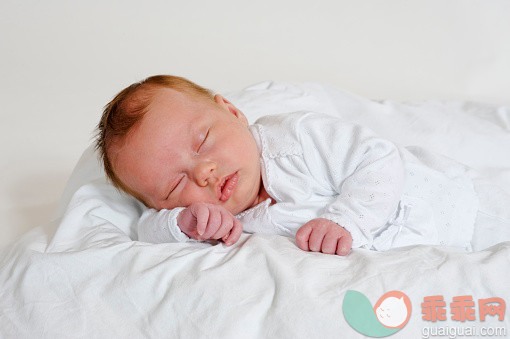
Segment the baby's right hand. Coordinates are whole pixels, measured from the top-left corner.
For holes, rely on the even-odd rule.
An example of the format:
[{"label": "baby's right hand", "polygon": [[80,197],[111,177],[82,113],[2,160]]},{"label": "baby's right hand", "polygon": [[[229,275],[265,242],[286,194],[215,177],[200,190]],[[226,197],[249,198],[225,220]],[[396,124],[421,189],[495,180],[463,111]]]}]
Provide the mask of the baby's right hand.
[{"label": "baby's right hand", "polygon": [[177,219],[177,223],[181,230],[189,237],[200,241],[212,239],[221,239],[229,246],[237,242],[241,235],[243,228],[242,223],[226,209],[222,206],[208,203],[197,202],[190,205],[180,213]]}]

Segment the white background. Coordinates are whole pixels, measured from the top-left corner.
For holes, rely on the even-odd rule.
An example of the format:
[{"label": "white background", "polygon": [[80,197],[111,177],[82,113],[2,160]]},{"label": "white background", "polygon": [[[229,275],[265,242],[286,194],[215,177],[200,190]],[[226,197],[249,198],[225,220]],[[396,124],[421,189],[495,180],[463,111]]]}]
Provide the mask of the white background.
[{"label": "white background", "polygon": [[180,75],[218,92],[233,91],[264,80],[326,82],[369,98],[406,101],[426,99],[469,100],[510,106],[510,1],[397,0],[375,1],[269,1],[132,1],[4,1],[0,2],[0,155],[0,247],[35,226],[49,221],[71,171],[82,152],[90,143],[103,106],[120,90],[131,83],[153,74]]}]

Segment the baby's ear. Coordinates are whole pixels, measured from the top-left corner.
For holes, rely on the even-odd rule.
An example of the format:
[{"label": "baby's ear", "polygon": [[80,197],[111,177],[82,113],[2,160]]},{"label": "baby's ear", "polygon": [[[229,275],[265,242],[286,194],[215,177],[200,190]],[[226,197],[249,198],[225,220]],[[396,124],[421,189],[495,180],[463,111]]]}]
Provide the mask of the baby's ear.
[{"label": "baby's ear", "polygon": [[233,114],[239,119],[242,120],[245,125],[249,125],[247,118],[245,116],[241,110],[236,107],[229,101],[225,98],[219,94],[216,94],[214,97],[215,102],[226,109]]}]

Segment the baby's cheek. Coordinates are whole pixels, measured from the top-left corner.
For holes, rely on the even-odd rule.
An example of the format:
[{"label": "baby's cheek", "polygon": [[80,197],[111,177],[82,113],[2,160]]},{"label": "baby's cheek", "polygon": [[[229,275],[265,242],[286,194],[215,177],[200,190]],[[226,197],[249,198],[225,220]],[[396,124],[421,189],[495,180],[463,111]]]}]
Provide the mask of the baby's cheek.
[{"label": "baby's cheek", "polygon": [[196,202],[213,203],[217,203],[216,199],[212,195],[208,190],[211,190],[208,187],[204,188],[192,184],[188,184],[183,187],[180,193],[178,201],[181,206],[188,206]]}]

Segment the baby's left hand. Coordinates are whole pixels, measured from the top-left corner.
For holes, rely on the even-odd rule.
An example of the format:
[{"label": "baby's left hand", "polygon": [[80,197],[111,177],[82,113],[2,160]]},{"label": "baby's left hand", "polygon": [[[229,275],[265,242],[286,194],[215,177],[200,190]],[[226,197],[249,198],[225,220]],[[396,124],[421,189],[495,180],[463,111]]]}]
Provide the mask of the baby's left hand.
[{"label": "baby's left hand", "polygon": [[296,234],[296,240],[299,248],[305,251],[322,252],[322,253],[331,254],[346,255],[349,253],[352,246],[352,237],[349,231],[332,221],[324,218],[316,218],[318,219],[313,219],[301,227],[299,229]]}]

